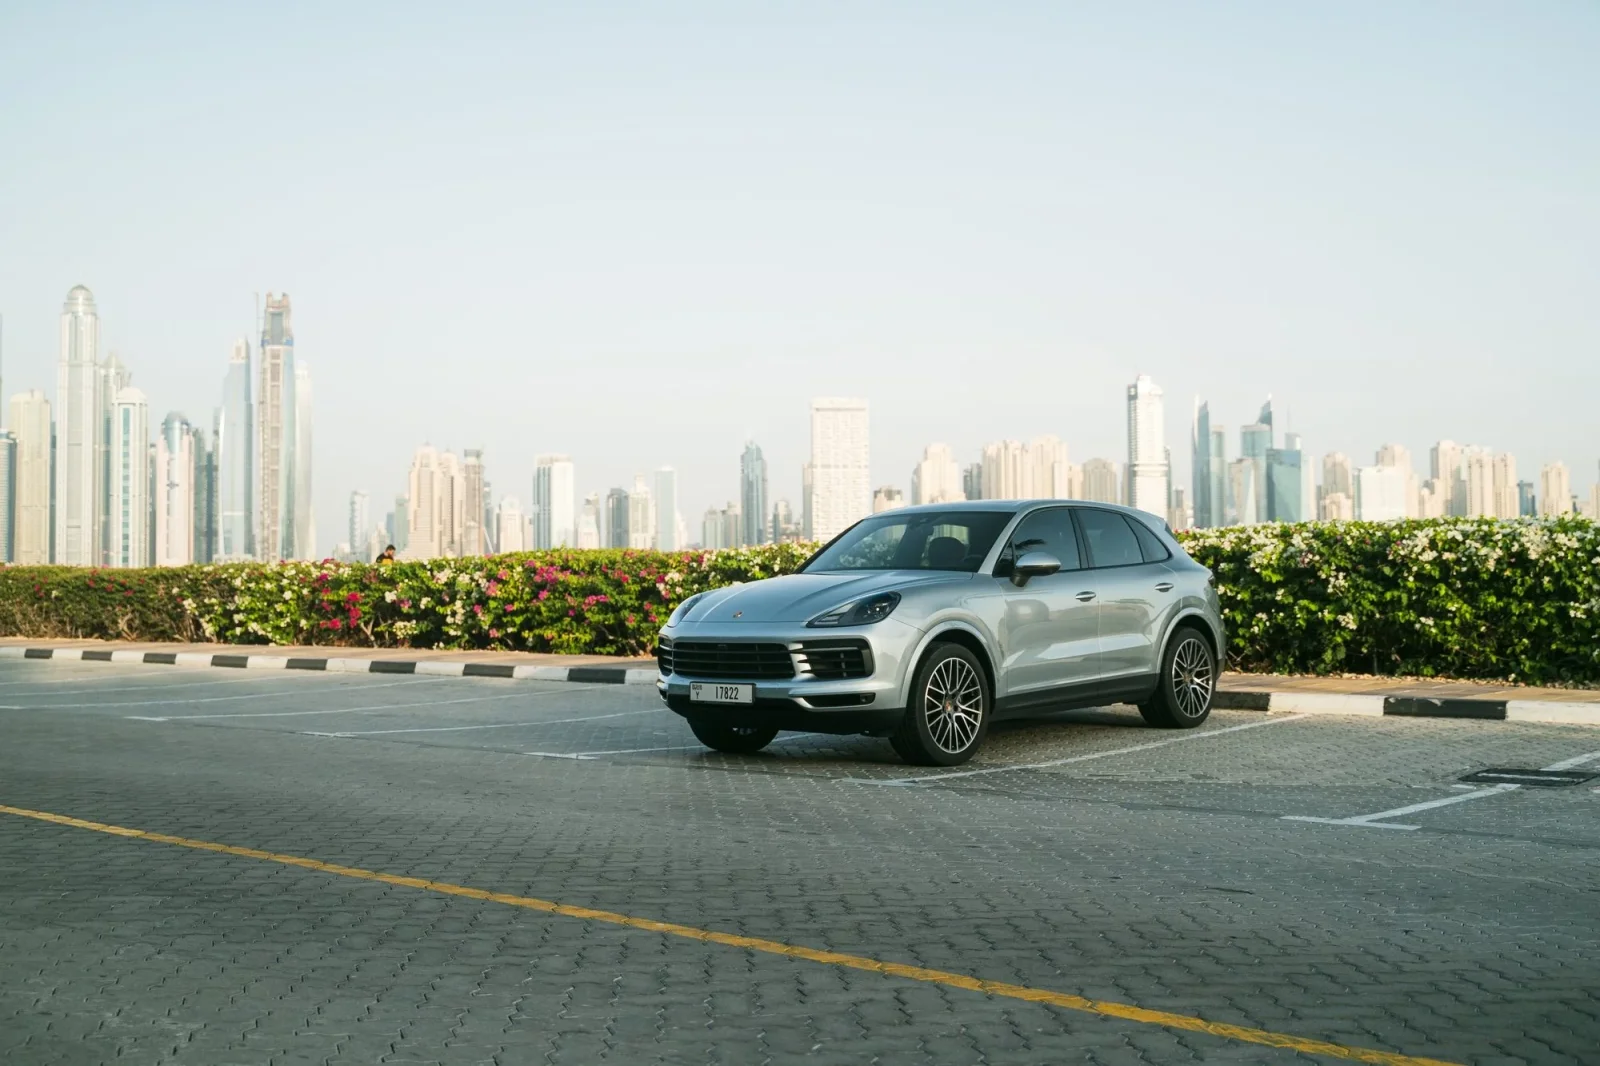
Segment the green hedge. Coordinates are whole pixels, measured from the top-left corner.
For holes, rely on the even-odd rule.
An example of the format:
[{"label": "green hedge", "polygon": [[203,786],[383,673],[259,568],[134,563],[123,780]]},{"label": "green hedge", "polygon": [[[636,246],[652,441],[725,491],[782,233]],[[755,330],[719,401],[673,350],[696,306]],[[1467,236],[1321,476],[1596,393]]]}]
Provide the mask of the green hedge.
[{"label": "green hedge", "polygon": [[1188,552],[1213,570],[1229,628],[1230,664],[1236,669],[1293,673],[1356,673],[1512,680],[1530,683],[1600,681],[1600,525],[1574,516],[1548,520],[1443,519],[1387,523],[1346,522],[1242,527],[1183,534]]},{"label": "green hedge", "polygon": [[[273,644],[308,644],[647,654],[660,624],[679,601],[703,589],[791,572],[807,557],[808,546],[779,545],[719,552],[552,551],[385,566],[334,563],[236,564],[128,571],[43,567],[0,567],[0,635]],[[1394,523],[1316,523],[1244,527],[1182,534],[1189,552],[1214,571],[1229,629],[1229,665],[1235,669],[1300,673],[1344,672],[1571,682],[1600,682],[1600,527],[1584,519],[1545,521],[1444,520]]]}]

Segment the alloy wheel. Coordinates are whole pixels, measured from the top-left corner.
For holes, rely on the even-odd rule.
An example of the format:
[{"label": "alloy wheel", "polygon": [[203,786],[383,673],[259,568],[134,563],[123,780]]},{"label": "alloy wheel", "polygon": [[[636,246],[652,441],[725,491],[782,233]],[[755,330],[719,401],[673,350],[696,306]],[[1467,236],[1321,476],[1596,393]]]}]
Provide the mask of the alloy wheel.
[{"label": "alloy wheel", "polygon": [[1198,637],[1189,636],[1181,642],[1174,653],[1170,680],[1175,704],[1180,713],[1189,718],[1196,718],[1204,714],[1209,706],[1215,682],[1213,665],[1208,650]]},{"label": "alloy wheel", "polygon": [[961,658],[951,657],[940,662],[931,673],[925,691],[924,712],[928,733],[934,744],[943,752],[954,755],[963,751],[971,745],[978,734],[983,714],[983,690],[981,680],[971,665]]}]

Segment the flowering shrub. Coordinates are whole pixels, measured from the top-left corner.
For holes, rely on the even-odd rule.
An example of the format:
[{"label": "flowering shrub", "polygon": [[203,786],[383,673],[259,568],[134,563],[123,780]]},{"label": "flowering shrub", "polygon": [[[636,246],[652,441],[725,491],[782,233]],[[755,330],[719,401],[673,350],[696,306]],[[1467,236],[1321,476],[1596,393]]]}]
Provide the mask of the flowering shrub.
[{"label": "flowering shrub", "polygon": [[[490,649],[629,655],[649,653],[659,627],[679,602],[705,589],[792,572],[809,556],[809,545],[770,545],[715,552],[561,550],[378,566],[334,563],[234,564],[120,571],[54,567],[0,567],[0,635],[281,644]],[[1213,571],[1229,630],[1229,664],[1233,669],[1303,673],[1349,672],[1543,681],[1600,681],[1600,526],[1576,517],[1545,521],[1443,520],[1394,523],[1314,523],[1205,530],[1180,534],[1190,554]]]},{"label": "flowering shrub", "polygon": [[1545,520],[1444,519],[1390,523],[1308,523],[1191,531],[1180,536],[1191,556],[1213,570],[1229,632],[1230,666],[1242,670],[1299,673],[1347,672],[1528,681],[1600,681],[1600,526],[1579,517]]},{"label": "flowering shrub", "polygon": [[809,545],[770,545],[717,552],[678,552],[561,550],[386,565],[298,562],[227,564],[146,570],[90,570],[62,567],[0,568],[0,634],[11,635],[264,644],[469,648],[625,655],[648,654],[661,625],[682,599],[710,588],[792,572],[811,554]]}]

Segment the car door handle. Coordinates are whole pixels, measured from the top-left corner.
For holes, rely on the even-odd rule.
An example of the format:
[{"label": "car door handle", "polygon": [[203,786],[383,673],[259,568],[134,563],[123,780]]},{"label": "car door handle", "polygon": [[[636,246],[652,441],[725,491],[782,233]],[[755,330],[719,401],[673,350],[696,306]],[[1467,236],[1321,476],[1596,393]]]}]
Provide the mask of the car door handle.
[{"label": "car door handle", "polygon": [[1173,583],[1164,581],[1157,584],[1155,587],[1158,592],[1166,593],[1172,590],[1174,586]]},{"label": "car door handle", "polygon": [[1088,602],[1094,599],[1096,595],[1096,593],[1092,591],[1086,591],[1076,594],[1075,598],[1081,602]]}]

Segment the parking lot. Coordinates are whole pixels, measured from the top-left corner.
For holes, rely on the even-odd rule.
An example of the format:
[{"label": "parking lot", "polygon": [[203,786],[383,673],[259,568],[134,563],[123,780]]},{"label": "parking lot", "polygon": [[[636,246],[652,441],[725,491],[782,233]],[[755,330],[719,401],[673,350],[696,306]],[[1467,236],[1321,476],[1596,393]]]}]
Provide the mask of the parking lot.
[{"label": "parking lot", "polygon": [[[1127,706],[997,726],[976,761],[951,770],[905,767],[882,739],[786,734],[757,757],[708,753],[647,686],[15,661],[0,668],[0,931],[0,1062],[890,1063],[1597,1062],[1600,1051],[1600,776],[1600,730],[1575,725],[1219,712],[1197,732],[1153,731]],[[1529,771],[1566,772],[1558,786]]]}]

